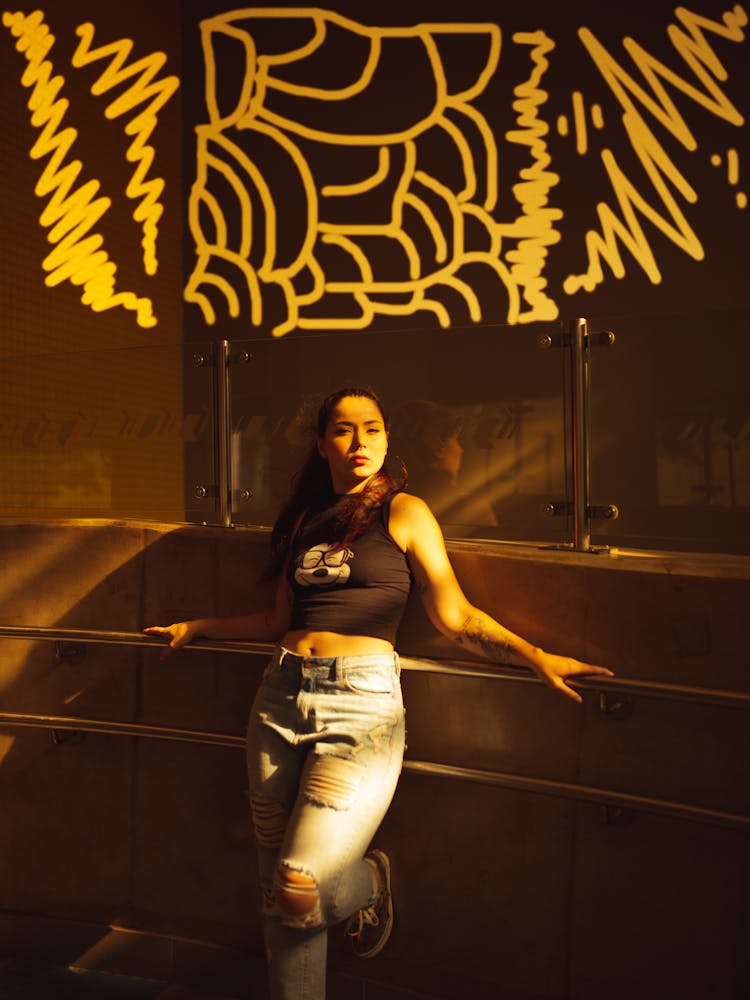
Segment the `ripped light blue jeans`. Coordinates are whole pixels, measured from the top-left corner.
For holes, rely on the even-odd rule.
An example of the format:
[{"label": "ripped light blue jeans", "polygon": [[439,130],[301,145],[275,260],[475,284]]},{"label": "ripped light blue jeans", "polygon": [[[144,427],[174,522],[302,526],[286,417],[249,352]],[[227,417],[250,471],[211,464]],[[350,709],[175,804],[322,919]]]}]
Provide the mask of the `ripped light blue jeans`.
[{"label": "ripped light blue jeans", "polygon": [[267,668],[251,712],[248,731],[249,788],[259,860],[270,989],[272,1000],[325,1000],[327,928],[375,901],[373,869],[363,857],[392,800],[402,764],[405,726],[397,653],[331,657],[306,657],[278,648]]}]

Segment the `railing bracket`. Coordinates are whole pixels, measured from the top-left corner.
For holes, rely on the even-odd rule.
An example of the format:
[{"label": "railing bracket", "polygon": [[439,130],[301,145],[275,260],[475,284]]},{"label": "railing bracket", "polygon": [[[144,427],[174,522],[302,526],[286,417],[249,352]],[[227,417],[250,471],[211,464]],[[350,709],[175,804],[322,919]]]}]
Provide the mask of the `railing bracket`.
[{"label": "railing bracket", "polygon": [[55,657],[58,662],[66,662],[70,664],[75,665],[82,663],[86,657],[86,649],[83,644],[66,641],[57,641],[55,644]]}]

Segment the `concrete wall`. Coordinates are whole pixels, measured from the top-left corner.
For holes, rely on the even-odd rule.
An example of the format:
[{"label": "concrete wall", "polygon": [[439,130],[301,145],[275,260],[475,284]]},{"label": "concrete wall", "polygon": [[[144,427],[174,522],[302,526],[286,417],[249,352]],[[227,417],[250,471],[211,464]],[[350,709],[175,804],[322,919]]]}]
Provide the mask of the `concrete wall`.
[{"label": "concrete wall", "polygon": [[[652,803],[625,812],[565,796],[570,785],[590,786],[742,816],[750,815],[750,733],[746,710],[637,697],[624,713],[604,713],[593,690],[580,709],[536,683],[404,672],[410,759],[550,780],[559,794],[540,794],[406,771],[377,840],[395,859],[397,922],[391,943],[378,959],[361,964],[348,955],[341,931],[331,932],[331,967],[358,998],[389,982],[439,997],[594,998],[747,996],[750,976],[743,943],[750,928],[747,830],[713,815],[702,822],[659,815]],[[155,975],[158,970],[189,979],[198,941],[242,960],[246,986],[262,973],[255,865],[242,753],[236,749],[106,735],[74,736],[0,725],[0,953],[54,952],[68,961]],[[744,640],[749,568],[745,559],[589,555],[454,543],[451,556],[468,595],[510,627],[543,646],[612,666],[619,677],[750,693],[750,668]],[[0,526],[0,624],[128,631],[195,615],[240,613],[266,596],[256,582],[268,536],[262,532],[140,523],[70,521]],[[241,734],[263,663],[259,656],[188,651],[162,662],[153,648],[88,645],[83,663],[57,661],[54,644],[0,639],[0,711],[72,715]],[[406,657],[464,657],[462,651],[434,633],[419,606],[411,606],[399,646]]]}]

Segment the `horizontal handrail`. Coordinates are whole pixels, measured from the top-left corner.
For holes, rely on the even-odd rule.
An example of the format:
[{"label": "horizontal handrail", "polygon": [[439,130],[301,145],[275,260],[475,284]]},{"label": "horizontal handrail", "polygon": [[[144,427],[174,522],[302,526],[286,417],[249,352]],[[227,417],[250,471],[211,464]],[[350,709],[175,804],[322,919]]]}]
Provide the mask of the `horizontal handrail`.
[{"label": "horizontal handrail", "polygon": [[[620,678],[596,677],[580,677],[570,682],[575,686],[607,693],[615,693],[633,697],[640,696],[731,708],[750,709],[750,693]],[[164,647],[164,639],[138,633],[98,630],[65,629],[23,626],[0,626],[0,638],[41,641]],[[541,683],[535,674],[521,663],[508,667],[470,661],[425,659],[401,656],[400,660],[403,670],[463,677]],[[182,648],[186,651],[236,652],[270,656],[275,644],[263,642],[216,640],[199,638]]]},{"label": "horizontal handrail", "polygon": [[[459,780],[519,791],[599,805],[606,807],[642,812],[750,832],[750,818],[739,814],[645,796],[559,781],[411,759],[404,759],[402,770],[407,773]],[[180,728],[63,716],[0,712],[0,726],[46,729],[103,735],[130,736],[233,748],[244,748],[245,736]]]}]

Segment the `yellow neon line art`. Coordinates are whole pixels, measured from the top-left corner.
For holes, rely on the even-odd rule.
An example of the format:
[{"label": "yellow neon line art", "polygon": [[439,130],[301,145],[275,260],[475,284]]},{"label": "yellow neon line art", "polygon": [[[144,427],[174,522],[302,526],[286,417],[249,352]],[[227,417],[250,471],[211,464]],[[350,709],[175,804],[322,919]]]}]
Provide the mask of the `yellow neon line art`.
[{"label": "yellow neon line art", "polygon": [[533,67],[529,79],[514,89],[517,128],[507,131],[505,137],[508,141],[528,148],[531,163],[520,171],[521,180],[513,186],[513,193],[522,213],[511,223],[499,224],[495,227],[503,240],[513,240],[517,245],[503,256],[510,265],[508,286],[518,297],[512,297],[508,315],[510,322],[524,323],[553,320],[558,316],[558,304],[546,293],[547,280],[543,277],[549,248],[560,241],[560,233],[555,224],[564,217],[562,210],[549,205],[550,192],[560,181],[559,175],[550,170],[551,158],[546,139],[550,128],[540,114],[540,110],[547,101],[548,95],[541,85],[549,64],[546,57],[556,45],[542,30],[530,33],[517,33],[512,38],[516,44],[530,46],[530,56]]},{"label": "yellow neon line art", "polygon": [[239,298],[229,282],[222,277],[212,274],[207,274],[204,279],[204,283],[214,285],[224,295],[227,300],[229,310],[231,315],[235,317],[239,315],[240,307]]},{"label": "yellow neon line art", "polygon": [[598,130],[603,129],[604,125],[603,112],[600,104],[594,102],[591,106],[590,110],[592,125]]},{"label": "yellow neon line art", "polygon": [[331,234],[323,236],[323,242],[340,246],[344,250],[349,253],[352,258],[359,268],[361,277],[361,283],[371,285],[374,280],[372,269],[370,262],[363,250],[356,242],[347,238],[346,236],[338,234]]},{"label": "yellow neon line art", "polygon": [[652,98],[623,68],[587,28],[580,29],[579,36],[623,110],[622,121],[633,149],[666,213],[662,214],[650,204],[619,166],[612,152],[606,148],[601,154],[621,215],[617,215],[605,201],[596,207],[601,231],[588,230],[585,240],[589,265],[584,273],[568,275],[562,289],[569,295],[581,289],[591,291],[604,281],[603,260],[616,278],[626,274],[619,244],[626,249],[655,285],[661,282],[661,273],[648,240],[638,220],[641,214],[678,247],[695,260],[704,259],[703,246],[676,201],[668,184],[690,203],[697,201],[697,194],[669,157],[640,112],[638,104],[663,126],[685,149],[696,150],[697,141],[659,80],[664,80],[708,111],[735,126],[743,125],[743,118],[718,85],[716,79],[727,79],[726,71],[708,42],[704,31],[734,42],[742,42],[748,17],[739,5],[719,22],[700,17],[680,7],[674,13],[690,35],[671,24],[667,31],[674,48],[704,87],[700,91],[628,38],[622,43],[656,96]]},{"label": "yellow neon line art", "polygon": [[460,154],[465,181],[464,187],[457,195],[459,201],[467,201],[475,197],[477,186],[476,174],[469,144],[462,132],[451,120],[443,116],[435,124],[450,135]]},{"label": "yellow neon line art", "polygon": [[456,258],[464,252],[464,219],[458,199],[454,192],[431,176],[418,169],[415,173],[415,179],[427,188],[437,194],[445,203],[451,214],[453,225],[453,242],[452,253]]},{"label": "yellow neon line art", "polygon": [[101,186],[99,181],[92,179],[76,188],[83,165],[78,159],[66,162],[77,136],[77,131],[70,127],[60,130],[68,107],[68,101],[59,97],[65,86],[64,76],[54,74],[53,64],[46,58],[55,43],[55,38],[45,21],[43,12],[37,10],[28,16],[20,12],[3,14],[2,22],[17,39],[16,48],[28,61],[20,82],[32,91],[28,101],[32,125],[41,131],[30,152],[31,159],[49,158],[35,186],[35,192],[39,198],[51,196],[40,217],[41,226],[51,228],[46,238],[55,245],[41,264],[47,275],[44,282],[51,288],[65,281],[82,288],[81,302],[96,313],[118,307],[134,312],[138,326],[149,328],[157,324],[151,301],[128,291],[115,292],[116,265],[102,248],[104,241],[102,235],[90,232],[110,207],[110,198],[96,196]]},{"label": "yellow neon line art", "polygon": [[579,155],[583,155],[587,152],[588,146],[587,130],[583,97],[580,91],[574,91],[572,95],[574,118],[574,124],[576,135],[576,150]]},{"label": "yellow neon line art", "polygon": [[[196,177],[189,201],[189,226],[195,242],[196,264],[185,291],[185,299],[198,305],[208,323],[216,322],[215,309],[201,289],[216,254],[236,264],[241,282],[253,273],[260,301],[250,298],[251,322],[258,323],[266,286],[274,286],[286,303],[286,314],[270,332],[278,338],[293,329],[365,328],[378,313],[404,315],[427,309],[443,325],[449,322],[448,310],[435,296],[441,287],[457,291],[474,321],[481,316],[479,298],[460,274],[463,265],[480,261],[503,290],[497,301],[518,303],[509,269],[490,259],[500,251],[501,236],[489,212],[497,202],[498,147],[487,120],[471,102],[485,91],[499,61],[501,34],[496,24],[421,24],[409,27],[370,27],[321,8],[241,8],[201,22],[208,121],[198,126]],[[394,45],[401,59],[408,49],[420,94],[416,112],[394,107],[374,129],[366,118],[349,112],[361,98],[377,104]],[[460,35],[479,52],[469,80],[462,76],[457,86],[441,52],[442,39]],[[341,60],[341,78],[321,84],[303,70],[308,57],[321,64],[331,43],[353,45],[351,60]],[[440,130],[448,139],[464,172],[458,184],[443,178],[443,163],[430,163],[431,154],[421,138]],[[297,20],[294,47],[264,53],[256,25],[279,20],[280,38],[289,19]],[[226,178],[205,202],[200,193],[219,179],[207,167],[207,156],[221,146]],[[232,43],[220,51],[234,65],[235,90],[228,93],[219,75],[218,40]],[[231,193],[244,186],[250,193],[249,202],[242,201],[240,226],[217,225],[217,212],[227,221],[239,200]],[[294,224],[284,225],[290,169],[297,192]],[[327,177],[319,165],[329,161],[316,150],[337,146],[336,176]],[[465,245],[464,220],[470,218],[481,252]],[[362,175],[362,150],[371,150],[376,167]],[[285,188],[277,178],[273,155],[284,158]],[[262,230],[263,247],[248,246],[248,235]],[[262,134],[272,145],[253,143],[253,133]],[[395,294],[405,299],[394,304],[388,297]],[[349,306],[342,316],[342,295]],[[345,256],[330,254],[335,245]]]},{"label": "yellow neon line art", "polygon": [[[245,32],[234,28],[222,19],[216,19],[216,26],[212,29],[238,41],[244,49],[247,69],[243,79],[237,101],[231,113],[223,117],[219,110],[217,95],[217,68],[210,45],[210,35],[205,29],[202,33],[202,44],[206,77],[205,95],[210,122],[216,126],[228,126],[236,123],[237,119],[243,115],[249,105],[256,79],[255,48],[251,37]],[[202,28],[208,23],[204,21],[200,23]]]},{"label": "yellow neon line art", "polygon": [[499,62],[501,47],[501,31],[498,25],[489,22],[463,23],[429,22],[421,26],[423,31],[433,36],[443,33],[453,36],[464,34],[471,35],[482,34],[490,41],[490,51],[473,85],[465,90],[451,95],[447,99],[448,104],[456,103],[467,104],[483,93],[495,72]]},{"label": "yellow neon line art", "polygon": [[[277,275],[292,276],[298,272],[312,253],[315,229],[318,224],[318,202],[316,190],[310,167],[302,153],[289,137],[263,122],[256,121],[251,125],[247,125],[248,130],[255,131],[273,138],[288,155],[294,164],[304,189],[307,203],[307,236],[292,264],[285,268],[274,268],[273,274]],[[276,213],[274,209],[273,215],[274,225],[276,220]]]},{"label": "yellow neon line art", "polygon": [[[266,179],[257,166],[239,146],[220,134],[211,136],[211,140],[232,158],[249,178],[262,206],[264,221],[264,242],[265,250],[262,264],[258,269],[258,274],[267,274],[272,270],[276,252],[276,208]],[[238,252],[244,256],[244,248],[249,245],[251,220],[243,214],[242,223],[242,242]],[[239,177],[235,182],[239,188],[241,182]]]},{"label": "yellow neon line art", "polygon": [[321,196],[326,197],[346,197],[367,192],[376,189],[382,182],[387,177],[390,163],[390,149],[386,146],[381,146],[378,152],[378,166],[375,172],[367,178],[360,181],[344,185],[324,185],[321,190]]},{"label": "yellow neon line art", "polygon": [[224,214],[218,199],[211,193],[207,191],[203,191],[200,197],[200,201],[203,206],[208,212],[211,218],[216,231],[216,241],[219,246],[226,246],[228,241],[228,231]]},{"label": "yellow neon line art", "polygon": [[416,210],[423,219],[433,239],[435,246],[435,260],[442,263],[447,260],[448,252],[447,242],[436,217],[427,204],[420,198],[413,194],[406,194],[404,200],[405,204],[409,205]]},{"label": "yellow neon line art", "polygon": [[486,166],[483,179],[486,186],[486,193],[483,206],[487,211],[491,211],[496,207],[498,195],[497,185],[498,181],[498,155],[496,142],[486,118],[471,105],[454,106],[474,123],[484,143],[483,151],[486,158]]},{"label": "yellow neon line art", "polygon": [[[252,223],[253,216],[252,199],[249,192],[231,166],[215,154],[207,152],[206,157],[206,164],[209,169],[214,170],[225,178],[235,195],[241,211],[242,224],[240,242],[236,252],[244,259],[249,257],[251,251]],[[222,218],[221,228],[217,232],[216,242],[218,246],[227,248],[228,228],[226,217]],[[218,200],[211,195],[211,202],[212,216],[218,204]]]},{"label": "yellow neon line art", "polygon": [[106,107],[105,114],[108,119],[114,119],[131,112],[140,105],[148,102],[140,112],[125,125],[126,134],[134,136],[127,154],[128,161],[135,164],[133,175],[126,189],[127,198],[141,201],[133,215],[136,222],[142,223],[143,235],[142,243],[144,267],[147,274],[154,275],[158,268],[156,249],[158,222],[164,212],[160,200],[166,184],[162,178],[146,179],[156,154],[148,141],[158,122],[158,114],[180,86],[176,75],[154,80],[166,63],[168,57],[162,52],[154,52],[127,66],[127,61],[133,48],[133,42],[127,38],[91,49],[95,29],[93,24],[84,23],[75,30],[80,39],[71,61],[73,66],[79,68],[109,57],[111,61],[90,89],[95,96],[103,94],[133,77],[138,78]]},{"label": "yellow neon line art", "polygon": [[370,39],[370,53],[358,79],[348,86],[336,89],[305,86],[282,80],[269,74],[265,74],[266,85],[281,92],[301,97],[313,98],[325,101],[338,101],[350,98],[363,92],[368,86],[382,54],[380,40],[377,36]]},{"label": "yellow neon line art", "polygon": [[307,270],[312,278],[312,284],[309,292],[306,293],[295,289],[295,295],[298,306],[301,306],[314,303],[318,301],[324,292],[325,286],[325,275],[319,264],[312,258]]},{"label": "yellow neon line art", "polygon": [[727,153],[727,175],[729,184],[733,186],[737,184],[739,180],[739,163],[737,150],[733,148],[730,148]]},{"label": "yellow neon line art", "polygon": [[499,258],[502,247],[502,241],[500,228],[499,224],[495,221],[489,213],[479,206],[472,204],[461,204],[460,209],[463,216],[471,216],[478,220],[486,231],[486,235],[489,242],[489,248],[487,252],[490,259]]}]

